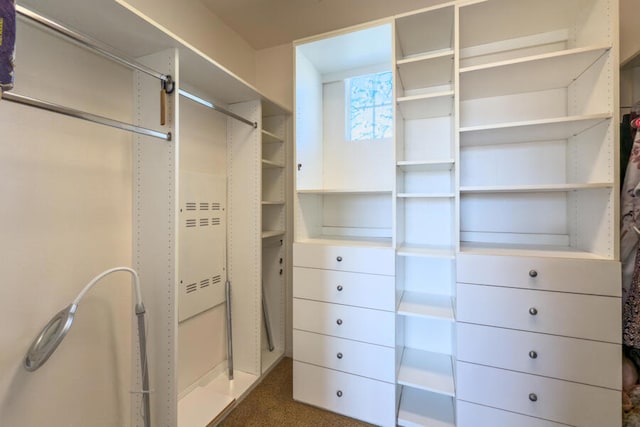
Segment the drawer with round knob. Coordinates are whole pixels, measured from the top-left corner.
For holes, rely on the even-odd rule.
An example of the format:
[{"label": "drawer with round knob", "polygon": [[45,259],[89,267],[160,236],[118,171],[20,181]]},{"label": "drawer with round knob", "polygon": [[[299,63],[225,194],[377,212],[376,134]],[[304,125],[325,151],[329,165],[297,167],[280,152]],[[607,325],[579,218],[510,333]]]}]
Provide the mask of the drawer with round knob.
[{"label": "drawer with round knob", "polygon": [[621,417],[620,400],[620,391],[511,371],[462,362],[457,362],[457,399],[530,416],[575,426],[588,427],[619,426]]},{"label": "drawer with round knob", "polygon": [[561,259],[538,257],[503,256],[462,254],[458,256],[456,264],[458,282],[477,284],[579,293],[599,295],[620,296],[621,292],[619,281],[621,271],[619,262],[603,260]]},{"label": "drawer with round knob", "polygon": [[340,371],[393,383],[395,382],[395,357],[396,349],[392,347],[381,346],[314,333],[293,329],[293,356],[295,360],[329,368]]},{"label": "drawer with round knob", "polygon": [[616,344],[507,329],[463,323],[458,323],[456,328],[457,346],[457,360],[566,380],[615,389],[622,389],[620,345]]},{"label": "drawer with round knob", "polygon": [[345,271],[358,272],[385,275],[395,275],[395,254],[392,248],[361,246],[349,246],[327,245],[308,243],[294,243],[293,255],[293,266]]},{"label": "drawer with round knob", "polygon": [[556,292],[537,291],[522,289],[475,285],[457,283],[457,321],[462,322],[501,327],[616,343],[621,343],[620,323],[621,315],[621,298]]},{"label": "drawer with round knob", "polygon": [[310,268],[293,267],[293,280],[295,284],[293,288],[293,297],[336,303],[390,311],[394,311],[396,294],[394,277],[392,276],[345,272]]},{"label": "drawer with round knob", "polygon": [[293,328],[305,331],[317,333],[391,347],[395,347],[395,312],[390,312],[343,305],[326,303],[302,299],[293,298]]},{"label": "drawer with round knob", "polygon": [[365,421],[376,425],[392,427],[396,426],[395,384],[375,380],[332,370],[305,363],[294,361],[293,368],[293,396],[295,400]]}]

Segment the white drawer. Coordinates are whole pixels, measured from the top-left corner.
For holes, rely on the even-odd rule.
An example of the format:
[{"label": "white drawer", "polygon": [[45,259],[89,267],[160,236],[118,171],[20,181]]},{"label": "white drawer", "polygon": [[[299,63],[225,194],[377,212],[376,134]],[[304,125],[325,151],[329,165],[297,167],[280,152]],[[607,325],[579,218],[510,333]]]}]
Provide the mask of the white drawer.
[{"label": "white drawer", "polygon": [[457,342],[457,360],[545,376],[616,389],[622,389],[621,345],[571,338],[462,323],[458,323],[456,328]]},{"label": "white drawer", "polygon": [[363,247],[337,246],[303,243],[294,243],[293,248],[293,266],[356,272],[386,275],[395,275],[395,259],[394,250],[390,248],[374,247]]},{"label": "white drawer", "polygon": [[311,268],[293,267],[293,297],[378,309],[390,311],[395,311],[395,282],[393,276],[367,274],[315,269]]},{"label": "white drawer", "polygon": [[293,355],[295,360],[329,368],[340,371],[388,382],[395,383],[395,348],[370,344],[303,331],[293,330]]},{"label": "white drawer", "polygon": [[294,298],[293,303],[293,328],[306,331],[318,333],[375,344],[393,347],[395,346],[395,313],[391,312],[361,308]]},{"label": "white drawer", "polygon": [[554,292],[538,291],[490,286],[473,285],[457,283],[457,320],[463,322],[502,327],[617,343],[621,343],[620,323],[621,315],[621,298]]},{"label": "white drawer", "polygon": [[457,412],[456,427],[562,427],[566,425],[527,416],[504,411],[459,400],[456,403]]},{"label": "white drawer", "polygon": [[303,402],[374,424],[391,427],[396,425],[395,384],[388,383],[374,380],[294,361],[293,366],[293,396],[295,400]]},{"label": "white drawer", "polygon": [[602,388],[571,382],[466,363],[457,362],[457,395],[458,399],[531,416],[582,427],[619,427],[621,422],[620,391]]},{"label": "white drawer", "polygon": [[560,259],[537,257],[475,255],[460,253],[457,258],[457,282],[546,290],[550,290],[600,295],[621,296],[621,288],[620,284],[621,270],[620,263],[615,261],[570,259]]}]

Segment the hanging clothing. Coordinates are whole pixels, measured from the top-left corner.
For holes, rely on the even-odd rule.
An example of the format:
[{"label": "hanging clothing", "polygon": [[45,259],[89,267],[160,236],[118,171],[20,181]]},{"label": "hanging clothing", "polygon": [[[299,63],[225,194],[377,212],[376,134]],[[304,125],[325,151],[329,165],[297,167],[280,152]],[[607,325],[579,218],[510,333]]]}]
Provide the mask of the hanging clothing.
[{"label": "hanging clothing", "polygon": [[0,91],[7,91],[13,88],[14,78],[15,40],[16,40],[16,15],[15,0],[0,0]]},{"label": "hanging clothing", "polygon": [[634,142],[630,154],[622,190],[621,193],[621,214],[620,253],[622,264],[623,275],[622,280],[622,296],[624,304],[629,293],[634,273],[637,266],[635,262],[637,248],[640,236],[634,228],[638,224],[640,224],[640,132],[636,132]]}]

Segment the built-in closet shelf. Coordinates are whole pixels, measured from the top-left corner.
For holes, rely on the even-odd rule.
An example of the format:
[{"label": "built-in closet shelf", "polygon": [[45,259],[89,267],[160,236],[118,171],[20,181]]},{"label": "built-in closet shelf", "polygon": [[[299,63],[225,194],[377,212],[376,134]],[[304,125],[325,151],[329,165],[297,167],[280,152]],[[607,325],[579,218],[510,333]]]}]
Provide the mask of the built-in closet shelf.
[{"label": "built-in closet shelf", "polygon": [[302,190],[297,190],[297,194],[310,194],[329,195],[333,194],[338,195],[387,195],[385,194],[391,195],[393,191],[389,190],[369,190],[347,189],[343,190],[339,189],[306,189]]},{"label": "built-in closet shelf", "polygon": [[612,188],[614,184],[610,182],[608,183],[594,183],[572,184],[559,184],[537,185],[502,186],[466,186],[460,187],[460,193],[468,194],[471,193],[538,193],[551,192],[563,192],[607,188]]},{"label": "built-in closet shelf", "polygon": [[454,92],[451,90],[445,91],[407,96],[397,98],[397,104],[401,114],[405,120],[409,120],[431,118],[448,116],[452,114],[453,110],[453,104]]},{"label": "built-in closet shelf", "polygon": [[460,69],[460,95],[462,100],[481,98],[567,87],[609,50],[612,46],[594,46],[567,50],[470,67]]},{"label": "built-in closet shelf", "polygon": [[262,130],[262,142],[265,143],[283,143],[284,139],[270,132],[263,129]]},{"label": "built-in closet shelf", "polygon": [[454,53],[452,49],[446,49],[445,51],[414,56],[396,61],[402,87],[406,91],[437,86],[450,85],[453,80],[453,65]]},{"label": "built-in closet shelf", "polygon": [[280,206],[285,204],[285,202],[283,201],[263,201],[261,202],[263,206]]},{"label": "built-in closet shelf", "polygon": [[285,234],[285,230],[264,230],[266,231],[262,231],[262,238],[264,239],[274,237],[282,236]]},{"label": "built-in closet shelf", "polygon": [[447,171],[452,169],[454,164],[454,159],[448,159],[443,161],[401,161],[397,162],[397,167],[404,172],[422,172],[443,171]]},{"label": "built-in closet shelf", "polygon": [[483,255],[495,255],[533,257],[564,258],[598,260],[610,260],[610,257],[590,252],[582,251],[574,247],[547,245],[532,245],[501,243],[489,243],[461,242],[460,249],[460,253]]},{"label": "built-in closet shelf", "polygon": [[418,317],[433,318],[454,321],[455,319],[451,296],[445,295],[428,294],[419,292],[413,292],[405,291],[402,296],[397,311],[398,315]]},{"label": "built-in closet shelf", "polygon": [[408,348],[405,348],[403,353],[402,360],[398,374],[398,384],[405,386],[435,393],[447,396],[455,396],[455,392],[452,357],[449,355]]},{"label": "built-in closet shelf", "polygon": [[264,159],[263,158],[262,163],[263,168],[283,168],[286,166],[282,163]]},{"label": "built-in closet shelf", "polygon": [[340,246],[372,247],[391,248],[392,246],[390,238],[359,237],[351,237],[347,238],[343,236],[337,236],[323,235],[319,236],[296,240],[297,244],[298,243]]},{"label": "built-in closet shelf", "polygon": [[455,259],[455,248],[450,247],[427,245],[403,244],[396,249],[397,256],[414,257],[442,258],[449,259]]},{"label": "built-in closet shelf", "polygon": [[453,398],[448,396],[443,395],[403,386],[398,414],[397,425],[404,427],[455,427],[454,408]]},{"label": "built-in closet shelf", "polygon": [[435,198],[439,199],[446,198],[454,198],[456,194],[452,193],[397,193],[397,197],[401,199],[418,198],[431,198],[435,199]]},{"label": "built-in closet shelf", "polygon": [[450,3],[446,5],[440,5],[396,16],[396,29],[397,39],[400,47],[399,52],[403,58],[453,48],[454,7]]},{"label": "built-in closet shelf", "polygon": [[460,128],[460,146],[481,145],[492,145],[539,141],[550,141],[566,139],[579,134],[612,117],[610,113],[597,114],[544,119],[465,127]]}]

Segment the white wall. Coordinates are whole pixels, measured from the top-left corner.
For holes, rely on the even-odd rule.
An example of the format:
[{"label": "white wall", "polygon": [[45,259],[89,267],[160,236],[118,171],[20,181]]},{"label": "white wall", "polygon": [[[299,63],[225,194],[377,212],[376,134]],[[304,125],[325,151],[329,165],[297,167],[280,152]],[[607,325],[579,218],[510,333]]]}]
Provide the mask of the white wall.
[{"label": "white wall", "polygon": [[[45,365],[31,374],[22,368],[24,355],[33,338],[55,313],[70,303],[89,280],[106,268],[131,264],[131,199],[131,135],[126,132],[2,101],[0,105],[0,191],[3,201],[0,210],[0,278],[0,426],[123,426],[129,424],[132,313],[130,277],[125,273],[117,273],[103,280],[83,299],[70,333]],[[124,121],[132,121],[132,72],[27,25],[20,25],[17,49],[19,60],[15,92],[40,98]]]},{"label": "white wall", "polygon": [[256,51],[256,80],[255,85],[261,92],[271,99],[279,103],[283,106],[291,110],[293,109],[293,91],[294,69],[293,48],[293,44],[285,44],[273,47]]},{"label": "white wall", "polygon": [[624,63],[631,58],[640,52],[640,20],[638,19],[639,5],[637,0],[620,0],[619,6],[620,8],[620,57],[621,63]]}]

